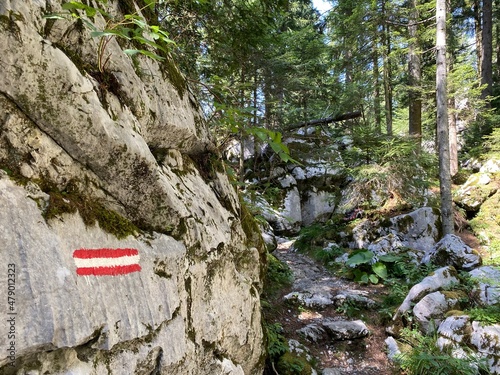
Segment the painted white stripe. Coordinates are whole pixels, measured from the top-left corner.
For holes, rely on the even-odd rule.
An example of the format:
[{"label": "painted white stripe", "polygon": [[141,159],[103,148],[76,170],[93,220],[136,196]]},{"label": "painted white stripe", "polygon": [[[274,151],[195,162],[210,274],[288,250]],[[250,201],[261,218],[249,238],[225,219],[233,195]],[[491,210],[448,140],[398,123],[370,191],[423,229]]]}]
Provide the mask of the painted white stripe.
[{"label": "painted white stripe", "polygon": [[115,258],[92,258],[88,259],[74,258],[75,262],[77,268],[98,267],[106,267],[121,266],[125,266],[139,263],[140,258],[138,254],[134,256],[126,256]]}]

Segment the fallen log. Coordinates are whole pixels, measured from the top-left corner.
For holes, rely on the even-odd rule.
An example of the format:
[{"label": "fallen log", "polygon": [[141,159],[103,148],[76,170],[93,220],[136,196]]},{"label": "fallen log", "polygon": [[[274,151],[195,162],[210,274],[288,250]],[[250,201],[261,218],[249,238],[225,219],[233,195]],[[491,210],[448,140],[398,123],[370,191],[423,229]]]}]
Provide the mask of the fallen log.
[{"label": "fallen log", "polygon": [[345,113],[343,114],[334,116],[320,119],[311,120],[295,124],[289,126],[284,130],[288,131],[298,129],[302,127],[318,125],[322,124],[326,124],[348,120],[358,118],[362,115],[361,111],[356,111],[354,112]]}]

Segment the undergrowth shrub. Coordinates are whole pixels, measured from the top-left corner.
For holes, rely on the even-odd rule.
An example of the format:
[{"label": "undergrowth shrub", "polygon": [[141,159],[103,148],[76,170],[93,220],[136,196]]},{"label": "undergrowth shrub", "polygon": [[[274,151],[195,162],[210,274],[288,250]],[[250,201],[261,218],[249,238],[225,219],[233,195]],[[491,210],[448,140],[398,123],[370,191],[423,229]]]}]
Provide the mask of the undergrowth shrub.
[{"label": "undergrowth shrub", "polygon": [[277,259],[273,254],[267,253],[267,262],[268,266],[267,271],[264,282],[264,287],[263,296],[268,298],[273,297],[281,290],[292,282],[293,275],[289,267],[284,263]]},{"label": "undergrowth shrub", "polygon": [[401,341],[411,348],[397,357],[397,361],[405,374],[412,375],[483,375],[490,374],[485,360],[477,357],[471,351],[465,355],[460,357],[453,355],[451,349],[441,351],[436,345],[436,341],[437,337],[434,335],[426,336],[416,330],[405,328],[401,331]]}]

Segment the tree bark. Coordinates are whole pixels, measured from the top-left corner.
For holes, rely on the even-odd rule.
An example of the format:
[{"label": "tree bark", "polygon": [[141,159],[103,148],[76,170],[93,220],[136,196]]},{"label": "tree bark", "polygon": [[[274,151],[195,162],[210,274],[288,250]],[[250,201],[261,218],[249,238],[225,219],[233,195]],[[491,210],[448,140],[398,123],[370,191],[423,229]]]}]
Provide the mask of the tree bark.
[{"label": "tree bark", "polygon": [[473,0],[474,25],[475,33],[476,55],[479,72],[479,76],[481,76],[482,58],[482,25],[481,8],[480,4],[481,0]]},{"label": "tree bark", "polygon": [[492,0],[483,0],[482,17],[481,47],[481,84],[486,85],[482,92],[482,99],[492,95],[492,86],[493,82],[492,71],[492,56],[493,52],[492,33]]},{"label": "tree bark", "polygon": [[458,150],[457,127],[457,117],[455,109],[456,105],[455,98],[451,96],[448,101],[448,106],[451,111],[448,116],[449,128],[449,133],[450,155],[450,173],[451,177],[455,176],[458,172]]},{"label": "tree bark", "polygon": [[[382,133],[381,132],[381,109],[380,86],[380,80],[379,47],[380,49],[379,40],[379,28],[381,21],[379,12],[378,7],[378,0],[374,0],[372,3],[372,11],[375,16],[372,29],[373,35],[373,45],[372,49],[373,69],[373,89],[374,101],[375,129],[378,134]],[[382,13],[382,17],[384,16]]]},{"label": "tree bark", "polygon": [[[386,129],[387,135],[392,136],[392,117],[393,111],[392,96],[391,73],[391,60],[390,62],[391,43],[389,26],[387,22],[384,22],[382,34],[383,68],[384,100],[385,98],[385,109]],[[381,9],[382,15],[385,15],[385,9],[386,11],[385,2],[387,0],[382,0]]]},{"label": "tree bark", "polygon": [[417,37],[418,37],[418,19],[419,15],[417,6],[418,4],[418,0],[412,0],[411,2],[410,17],[408,27],[410,39],[408,56],[409,60],[408,66],[409,70],[409,133],[415,140],[418,149],[420,150],[422,134],[422,115],[421,117],[422,102],[420,93],[421,75],[421,62]]},{"label": "tree bark", "polygon": [[376,132],[380,134],[381,132],[381,125],[380,90],[379,67],[378,44],[374,42],[373,53],[373,71],[374,93],[374,106],[375,124]]},{"label": "tree bark", "polygon": [[339,122],[343,121],[357,118],[361,117],[361,111],[354,111],[356,112],[351,112],[331,117],[306,121],[288,126],[285,130],[288,131],[298,129],[302,127],[333,123],[334,122]]},{"label": "tree bark", "polygon": [[451,188],[450,161],[448,116],[447,109],[447,85],[446,52],[446,0],[436,0],[436,50],[437,54],[436,61],[436,89],[437,111],[437,132],[439,156],[439,172],[441,203],[441,214],[443,235],[454,233],[454,227]]}]

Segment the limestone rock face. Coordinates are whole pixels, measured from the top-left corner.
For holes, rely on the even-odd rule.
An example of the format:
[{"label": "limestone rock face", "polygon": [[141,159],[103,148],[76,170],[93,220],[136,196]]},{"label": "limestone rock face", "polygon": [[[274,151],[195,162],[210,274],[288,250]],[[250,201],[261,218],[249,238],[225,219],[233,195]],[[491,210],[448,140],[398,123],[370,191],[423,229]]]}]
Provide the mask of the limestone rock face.
[{"label": "limestone rock face", "polygon": [[408,214],[400,215],[390,219],[391,223],[389,229],[389,233],[392,233],[402,239],[402,244],[405,246],[426,252],[432,249],[439,238],[440,217],[438,212],[435,212],[431,207],[422,207]]},{"label": "limestone rock face", "polygon": [[[261,260],[263,248],[258,228],[241,213],[238,197],[225,175],[196,102],[172,61],[160,63],[142,56],[128,57],[114,38],[106,46],[110,61],[100,73],[96,61],[98,40],[92,38],[88,30],[69,20],[48,21],[42,14],[61,11],[62,1],[6,1],[0,3],[0,169],[4,171],[0,180],[0,262],[15,265],[15,359],[6,350],[0,353],[1,374],[25,373],[76,374],[257,374],[262,372],[263,338],[260,319]],[[108,1],[106,12],[119,16],[121,9],[118,1]],[[110,275],[96,275],[95,267],[115,266]],[[105,28],[105,21],[98,13],[93,20],[98,28]],[[0,335],[0,347],[11,345],[6,335]],[[0,313],[6,317],[8,304],[1,305]],[[0,326],[5,333],[9,325],[4,319]]]}]

